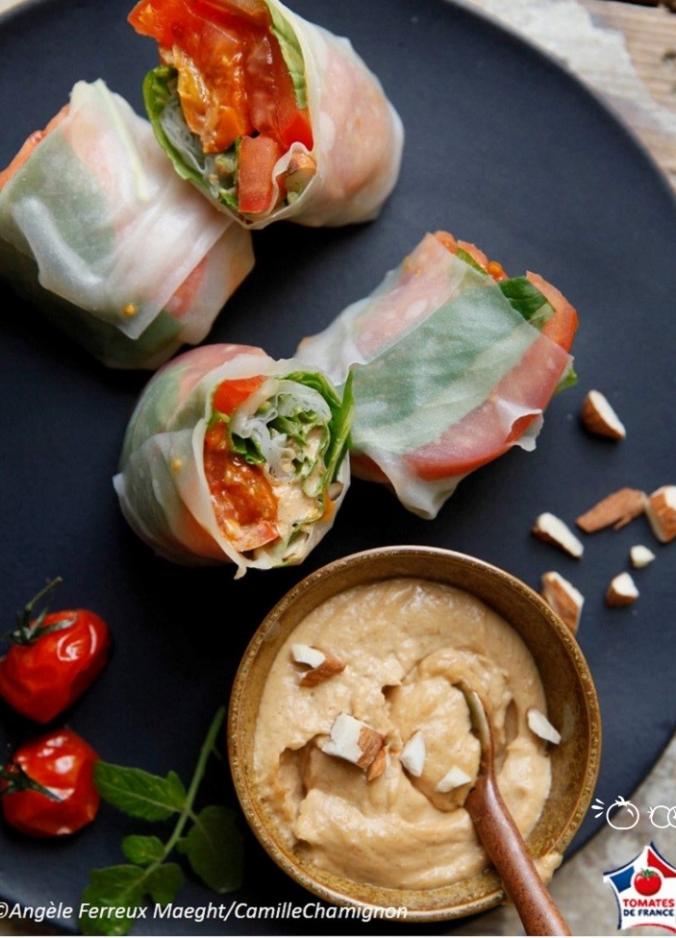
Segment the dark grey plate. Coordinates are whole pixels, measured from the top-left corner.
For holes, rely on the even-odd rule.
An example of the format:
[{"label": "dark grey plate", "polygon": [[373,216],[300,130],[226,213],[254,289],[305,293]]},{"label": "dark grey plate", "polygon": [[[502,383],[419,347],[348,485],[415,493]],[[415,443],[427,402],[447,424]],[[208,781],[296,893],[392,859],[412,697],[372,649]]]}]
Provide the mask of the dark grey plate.
[{"label": "dark grey plate", "polygon": [[[275,356],[290,355],[303,334],[316,332],[349,302],[365,295],[426,231],[444,227],[483,246],[515,273],[528,266],[557,283],[579,308],[583,325],[575,348],[581,384],[553,402],[535,455],[517,451],[470,477],[434,523],[416,520],[380,488],[356,482],[335,527],[302,569],[250,575],[235,584],[229,570],[187,571],[155,559],[124,525],[110,484],[127,418],[146,377],[111,373],[96,365],[3,288],[0,345],[2,484],[0,492],[2,603],[4,622],[47,576],[64,575],[60,601],[93,607],[109,619],[117,639],[113,664],[68,719],[109,760],[188,775],[211,714],[227,697],[232,675],[248,638],[270,606],[305,573],[341,555],[380,544],[418,543],[452,547],[496,563],[536,586],[542,570],[554,568],[571,577],[588,597],[579,639],[597,680],[605,722],[604,760],[597,794],[607,802],[630,793],[656,759],[674,727],[673,656],[676,622],[674,551],[660,551],[657,563],[639,575],[641,601],[629,611],[606,611],[602,598],[607,580],[626,566],[629,545],[652,540],[643,520],[622,531],[591,537],[581,564],[533,540],[528,533],[534,515],[548,509],[569,519],[616,487],[629,484],[649,489],[674,480],[676,214],[670,190],[643,151],[600,104],[562,69],[512,36],[461,8],[435,0],[296,0],[296,10],[351,38],[384,83],[406,124],[407,146],[401,183],[378,223],[360,228],[320,232],[280,225],[256,237],[258,267],[215,326],[212,339],[262,344]],[[0,163],[8,162],[25,137],[55,114],[75,80],[102,77],[140,109],[140,81],[156,57],[152,43],[136,37],[124,20],[130,0],[43,0],[0,19]],[[69,843],[31,843],[0,832],[0,895],[29,904],[76,901],[91,868],[120,862],[119,839],[129,826],[117,813],[104,808],[96,824]],[[607,444],[581,433],[575,415],[588,388],[600,387],[612,398],[629,429],[626,444]],[[304,897],[249,838],[244,900],[267,904]],[[203,925],[202,931],[297,932],[303,923]],[[2,712],[3,746],[27,730]],[[180,900],[201,905],[212,896],[192,882]],[[159,932],[200,930],[186,921],[153,926]],[[602,822],[588,819],[573,846],[579,846]]]}]

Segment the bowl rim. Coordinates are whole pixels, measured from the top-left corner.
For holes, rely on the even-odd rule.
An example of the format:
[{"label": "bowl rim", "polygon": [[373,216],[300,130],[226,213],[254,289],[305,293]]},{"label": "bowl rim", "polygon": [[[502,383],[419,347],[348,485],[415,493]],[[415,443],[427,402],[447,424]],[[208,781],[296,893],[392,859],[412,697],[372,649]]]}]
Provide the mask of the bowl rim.
[{"label": "bowl rim", "polygon": [[[319,882],[312,873],[309,865],[295,859],[281,847],[264,822],[246,782],[244,761],[240,754],[239,724],[242,693],[258,658],[258,652],[270,629],[299,598],[318,581],[349,568],[361,565],[373,557],[389,556],[393,558],[417,555],[452,558],[499,579],[506,585],[532,602],[566,649],[580,680],[581,696],[590,732],[587,761],[580,790],[573,811],[549,849],[563,853],[580,827],[593,797],[599,775],[602,743],[602,721],[598,696],[590,668],[574,635],[538,593],[518,577],[487,561],[458,551],[423,545],[389,545],[356,552],[334,560],[307,575],[287,591],[272,607],[254,632],[243,653],[232,685],[228,707],[227,740],[229,762],[235,790],[241,807],[251,831],[270,858],[293,880],[313,895],[332,904],[372,909],[386,906],[363,901]],[[406,924],[438,922],[466,917],[492,909],[507,897],[501,887],[485,896],[445,907],[408,910],[404,919],[391,918],[387,921],[402,921]],[[422,893],[435,890],[409,890]],[[374,582],[388,577],[376,576]]]}]

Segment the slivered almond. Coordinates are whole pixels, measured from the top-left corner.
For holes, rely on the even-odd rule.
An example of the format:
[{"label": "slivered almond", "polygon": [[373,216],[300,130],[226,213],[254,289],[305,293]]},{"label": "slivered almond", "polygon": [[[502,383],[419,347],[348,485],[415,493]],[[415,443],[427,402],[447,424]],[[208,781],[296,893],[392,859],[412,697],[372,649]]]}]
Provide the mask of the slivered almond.
[{"label": "slivered almond", "polygon": [[382,776],[385,771],[387,764],[387,749],[384,745],[378,753],[367,772],[367,781],[371,782]]},{"label": "slivered almond", "polygon": [[567,580],[554,570],[542,574],[542,595],[547,603],[559,616],[567,627],[575,634],[578,628],[582,609],[584,604],[584,596]]},{"label": "slivered almond", "polygon": [[652,528],[657,539],[663,543],[668,543],[676,537],[676,485],[667,485],[658,489],[650,495],[646,510]]},{"label": "slivered almond", "polygon": [[581,411],[581,421],[587,430],[597,435],[616,440],[624,439],[626,435],[626,430],[616,413],[604,395],[596,390],[591,390],[584,399]]},{"label": "slivered almond", "polygon": [[534,536],[543,541],[554,544],[567,553],[577,559],[581,558],[584,550],[582,544],[564,522],[548,511],[538,516],[532,529]]},{"label": "slivered almond", "polygon": [[529,727],[534,734],[540,738],[557,746],[561,741],[561,735],[555,728],[541,711],[535,708],[529,708],[527,712],[527,722]]},{"label": "slivered almond", "polygon": [[341,758],[365,770],[369,769],[384,746],[385,740],[383,736],[361,721],[346,713],[341,713],[334,722],[330,730],[330,738],[321,744],[320,748],[325,754]]},{"label": "slivered almond", "polygon": [[457,766],[453,766],[437,784],[435,787],[436,792],[444,794],[453,790],[472,781],[472,777]]},{"label": "slivered almond", "polygon": [[606,594],[606,602],[609,607],[619,607],[633,604],[639,598],[639,592],[635,584],[633,579],[629,573],[623,572],[612,579],[608,587]]},{"label": "slivered almond", "polygon": [[643,545],[633,545],[630,550],[630,557],[632,565],[638,569],[644,568],[655,560],[655,555],[650,549]]},{"label": "slivered almond", "polygon": [[617,530],[623,527],[645,511],[647,498],[644,492],[630,488],[624,488],[612,493],[576,519],[577,525],[587,533],[594,533],[612,525]]},{"label": "slivered almond", "polygon": [[426,747],[423,735],[419,730],[409,738],[399,757],[402,764],[407,771],[414,777],[418,778],[422,775],[426,758]]}]

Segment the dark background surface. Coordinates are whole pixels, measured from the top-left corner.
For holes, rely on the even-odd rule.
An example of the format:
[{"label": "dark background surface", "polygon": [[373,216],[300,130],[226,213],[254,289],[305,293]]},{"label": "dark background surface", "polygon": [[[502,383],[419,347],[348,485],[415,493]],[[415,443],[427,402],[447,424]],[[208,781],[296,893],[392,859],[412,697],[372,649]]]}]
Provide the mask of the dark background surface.
[{"label": "dark background surface", "polygon": [[[532,49],[468,12],[437,0],[296,0],[295,9],[351,40],[382,79],[407,128],[402,181],[377,224],[335,232],[279,225],[255,237],[258,267],[218,321],[211,340],[262,344],[273,356],[289,356],[302,335],[320,330],[347,304],[369,292],[426,231],[444,228],[481,245],[515,274],[530,266],[560,286],[581,312],[582,327],[575,348],[580,384],[553,401],[535,454],[517,451],[468,478],[434,523],[407,514],[385,489],[355,481],[333,531],[300,569],[255,573],[235,583],[229,569],[185,570],[155,559],[124,524],[110,486],[126,422],[146,375],[110,373],[68,343],[2,286],[0,340],[2,483],[0,489],[2,630],[11,626],[13,612],[48,576],[63,575],[58,604],[90,606],[109,619],[116,641],[113,664],[67,719],[107,760],[189,775],[214,708],[226,700],[234,671],[249,637],[265,613],[301,576],[346,553],[385,544],[418,543],[454,548],[494,562],[536,586],[543,571],[554,568],[572,579],[588,598],[579,638],[597,682],[604,719],[604,755],[597,795],[607,803],[632,791],[665,746],[675,722],[673,671],[676,601],[673,552],[659,549],[657,563],[636,575],[642,597],[633,609],[607,611],[602,597],[609,578],[626,567],[629,545],[654,542],[643,519],[619,533],[602,533],[586,540],[586,558],[578,563],[529,537],[533,516],[547,509],[569,520],[617,487],[628,484],[649,490],[674,480],[676,213],[667,185],[625,131],[575,80]],[[153,44],[137,37],[125,23],[128,0],[45,0],[0,20],[0,164],[8,162],[26,136],[59,110],[75,80],[102,77],[141,110],[140,81],[155,59]],[[119,840],[126,831],[144,829],[104,807],[95,826],[66,843],[31,843],[0,830],[0,894],[29,904],[62,901],[75,905],[91,868],[121,862]],[[249,837],[243,899],[265,905],[307,896],[279,872]],[[628,440],[619,446],[586,436],[576,424],[580,401],[591,386],[608,394],[628,427]],[[0,710],[0,751],[5,753],[28,729]],[[302,923],[240,923],[227,930],[298,933]],[[213,897],[194,882],[179,900],[201,905]],[[580,846],[602,822],[587,819],[572,848]],[[213,769],[211,796],[220,799],[224,779]],[[157,927],[157,932],[193,930],[188,921]]]}]

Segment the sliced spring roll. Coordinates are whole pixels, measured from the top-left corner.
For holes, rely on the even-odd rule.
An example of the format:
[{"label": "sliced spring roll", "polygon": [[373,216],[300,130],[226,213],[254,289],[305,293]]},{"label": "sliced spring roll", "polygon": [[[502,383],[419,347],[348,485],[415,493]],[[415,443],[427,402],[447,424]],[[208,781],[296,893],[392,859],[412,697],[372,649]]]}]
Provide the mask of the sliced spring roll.
[{"label": "sliced spring roll", "polygon": [[39,306],[47,315],[107,365],[122,368],[154,368],[166,360],[184,343],[196,344],[206,336],[222,306],[254,266],[250,235],[210,206],[192,188],[173,173],[146,120],[138,117],[124,99],[110,91],[102,81],[75,84],[68,104],[45,130],[31,135],[8,168],[0,174],[0,273]]},{"label": "sliced spring roll", "polygon": [[535,273],[509,279],[499,262],[491,261],[475,245],[457,241],[448,233],[428,234],[398,269],[388,274],[378,289],[368,298],[349,307],[320,335],[304,340],[296,354],[309,365],[323,369],[339,386],[351,373],[355,403],[352,468],[356,475],[392,485],[404,506],[425,518],[433,518],[464,476],[502,455],[514,444],[531,451],[542,424],[542,413],[556,391],[575,381],[570,353],[578,322],[576,311],[559,291]]},{"label": "sliced spring roll", "polygon": [[349,461],[346,457],[352,410],[349,384],[341,397],[323,375],[293,361],[274,361],[258,348],[234,345],[210,345],[185,353],[159,371],[144,390],[126,432],[119,473],[113,481],[124,514],[134,531],[163,557],[187,565],[235,563],[240,577],[248,568],[267,569],[301,562],[331,527],[350,483]]},{"label": "sliced spring roll", "polygon": [[147,74],[144,89],[146,107],[158,139],[182,177],[193,182],[218,208],[233,215],[244,225],[259,229],[284,218],[309,226],[334,226],[374,219],[397,182],[404,136],[401,121],[377,80],[348,42],[301,18],[277,0],[140,0],[128,18],[137,31],[158,41],[162,65]]}]

